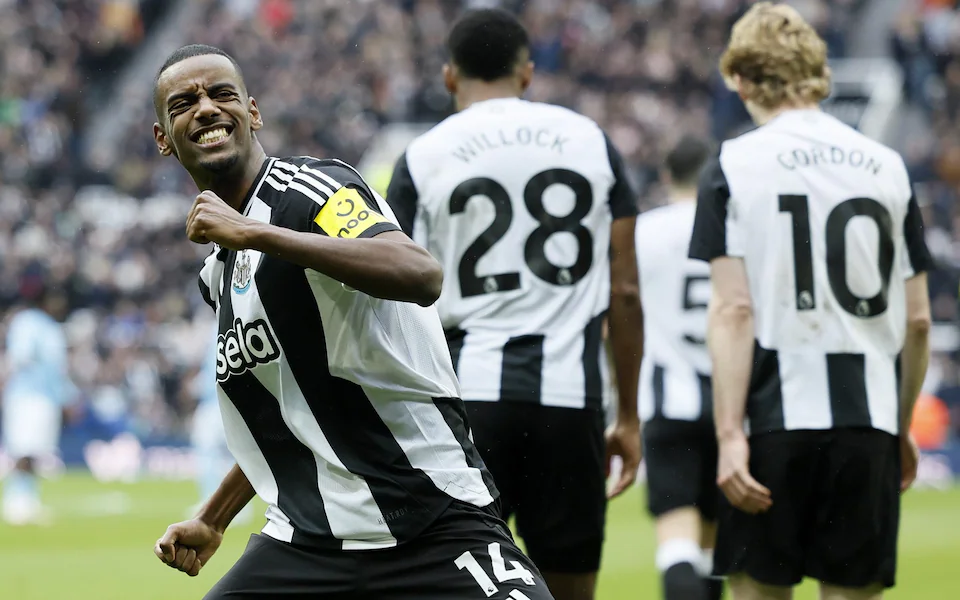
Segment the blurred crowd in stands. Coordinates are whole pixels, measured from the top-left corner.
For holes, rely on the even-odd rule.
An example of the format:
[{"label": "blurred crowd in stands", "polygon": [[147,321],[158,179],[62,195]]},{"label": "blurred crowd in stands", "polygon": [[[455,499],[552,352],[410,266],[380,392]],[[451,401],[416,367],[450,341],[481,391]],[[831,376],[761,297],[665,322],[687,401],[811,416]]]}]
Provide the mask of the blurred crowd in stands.
[{"label": "blurred crowd in stands", "polygon": [[[90,117],[111,101],[111,82],[172,3],[161,0],[0,0],[0,309],[6,310],[41,278],[53,283],[66,300],[74,377],[82,396],[72,420],[131,430],[146,438],[181,435],[196,398],[192,380],[209,339],[211,315],[196,293],[196,271],[208,249],[188,243],[183,234],[183,218],[196,189],[173,159],[159,157],[152,138],[153,106],[121,106],[137,115],[130,130],[116,138],[118,160],[110,165],[93,165],[81,141]],[[356,163],[383,124],[401,121],[434,123],[450,113],[451,103],[440,78],[446,31],[463,6],[498,5],[520,12],[530,31],[537,74],[528,97],[571,107],[599,121],[621,151],[642,194],[639,203],[644,210],[663,201],[656,170],[665,150],[684,132],[709,133],[720,141],[741,129],[748,118],[736,96],[725,89],[715,66],[730,26],[749,2],[742,0],[350,0],[188,0],[203,5],[192,30],[183,32],[182,42],[218,45],[235,56],[268,124],[258,135],[268,152],[333,156]],[[929,0],[896,22],[891,50],[907,71],[907,93],[937,124],[951,123],[956,141],[960,77],[960,21],[944,1]],[[834,58],[846,54],[846,35],[861,0],[797,0],[792,2],[823,34]],[[930,142],[915,151],[917,176],[923,181],[960,181],[960,147],[946,138],[935,149]],[[953,237],[955,186],[934,184],[928,222],[940,223],[949,256],[960,266],[960,240]],[[954,319],[957,283],[938,315]],[[932,158],[954,154],[955,167]],[[953,16],[948,28],[936,14]]]},{"label": "blurred crowd in stands", "polygon": [[[918,198],[923,207],[928,243],[940,267],[930,278],[934,317],[940,321],[956,321],[958,314],[958,286],[960,282],[960,148],[960,11],[957,0],[912,0],[903,4],[890,33],[890,54],[901,66],[904,77],[904,94],[916,116],[930,125],[912,134],[906,143],[906,156]],[[953,420],[960,430],[960,355],[954,353],[935,355],[930,375],[937,380],[937,393],[956,408]]]}]

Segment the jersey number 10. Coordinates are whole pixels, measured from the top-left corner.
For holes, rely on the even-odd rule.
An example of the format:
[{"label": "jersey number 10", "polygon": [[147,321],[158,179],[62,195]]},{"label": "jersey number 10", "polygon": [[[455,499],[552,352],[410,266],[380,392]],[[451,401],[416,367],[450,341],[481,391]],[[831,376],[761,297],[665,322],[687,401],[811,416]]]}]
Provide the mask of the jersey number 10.
[{"label": "jersey number 10", "polygon": [[[826,246],[826,266],[830,286],[839,304],[846,312],[861,318],[878,316],[887,310],[887,298],[894,258],[894,244],[892,236],[892,219],[888,210],[876,200],[865,198],[853,198],[842,202],[832,209],[826,220],[825,236]],[[880,291],[872,297],[860,297],[850,290],[847,280],[846,243],[846,228],[851,219],[858,216],[872,219],[877,227],[879,243],[879,256],[878,265],[881,283]],[[797,311],[808,311],[817,308],[814,282],[808,197],[803,195],[780,195],[779,200],[779,211],[790,213],[792,221],[796,299]]]},{"label": "jersey number 10", "polygon": [[[593,256],[593,241],[591,232],[580,222],[592,208],[592,191],[589,181],[582,175],[573,171],[558,168],[541,172],[531,178],[525,186],[523,195],[526,208],[539,223],[526,240],[524,248],[524,260],[533,274],[547,283],[562,286],[573,285],[582,279],[591,268]],[[460,261],[458,271],[462,298],[498,292],[520,289],[520,272],[510,272],[480,276],[476,274],[477,263],[508,231],[513,219],[513,206],[508,192],[502,185],[490,178],[479,177],[465,181],[457,186],[451,195],[449,208],[452,215],[464,212],[469,199],[475,196],[486,196],[492,203],[495,210],[494,220],[465,251]],[[552,264],[546,256],[545,245],[550,235],[565,231],[574,235],[578,243],[578,253],[574,264],[566,267]],[[575,199],[572,211],[561,218],[548,213],[544,207],[543,196],[547,187],[555,184],[567,186],[573,191]]]}]

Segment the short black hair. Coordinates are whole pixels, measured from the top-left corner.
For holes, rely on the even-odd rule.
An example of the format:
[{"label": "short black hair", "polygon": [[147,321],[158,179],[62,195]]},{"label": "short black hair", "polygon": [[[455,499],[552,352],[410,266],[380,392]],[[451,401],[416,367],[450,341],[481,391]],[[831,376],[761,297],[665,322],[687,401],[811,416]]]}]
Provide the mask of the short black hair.
[{"label": "short black hair", "polygon": [[681,138],[668,154],[665,160],[665,165],[673,183],[677,185],[689,185],[696,184],[699,174],[704,164],[711,154],[713,150],[712,144],[707,140],[696,136],[687,134]]},{"label": "short black hair", "polygon": [[179,48],[169,55],[157,72],[154,79],[154,95],[155,108],[159,117],[161,113],[160,100],[157,95],[159,91],[158,86],[161,75],[170,67],[189,58],[207,55],[218,55],[227,58],[233,65],[242,83],[243,83],[243,76],[242,71],[237,61],[228,53],[220,48],[214,46],[202,44],[190,44]]},{"label": "short black hair", "polygon": [[503,78],[511,74],[523,51],[529,49],[529,37],[527,31],[514,15],[502,9],[478,9],[465,12],[453,26],[448,37],[447,46],[453,64],[457,66],[465,77],[489,82]]}]

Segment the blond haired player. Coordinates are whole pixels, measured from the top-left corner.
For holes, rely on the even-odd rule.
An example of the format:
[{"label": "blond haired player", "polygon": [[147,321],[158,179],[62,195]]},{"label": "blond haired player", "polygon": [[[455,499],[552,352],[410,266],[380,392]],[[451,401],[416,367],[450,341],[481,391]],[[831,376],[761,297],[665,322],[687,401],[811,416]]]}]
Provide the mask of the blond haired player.
[{"label": "blond haired player", "polygon": [[708,343],[713,365],[714,414],[719,446],[718,482],[728,502],[719,510],[714,572],[728,576],[734,599],[786,599],[805,575],[821,581],[821,599],[875,599],[894,584],[900,494],[916,477],[917,450],[906,434],[927,365],[930,319],[925,272],[932,263],[923,238],[921,215],[901,156],[820,111],[817,104],[828,95],[830,80],[825,44],[792,7],[757,3],[737,22],[719,66],[726,80],[739,94],[759,128],[723,144],[718,161],[702,176],[689,256],[711,262],[712,295],[708,312]]}]

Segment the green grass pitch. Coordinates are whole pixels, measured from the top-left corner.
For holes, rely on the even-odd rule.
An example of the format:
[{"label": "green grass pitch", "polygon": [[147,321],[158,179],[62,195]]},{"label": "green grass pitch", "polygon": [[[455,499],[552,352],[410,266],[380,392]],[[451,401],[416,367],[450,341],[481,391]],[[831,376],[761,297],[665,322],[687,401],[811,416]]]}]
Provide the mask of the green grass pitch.
[{"label": "green grass pitch", "polygon": [[[50,526],[14,528],[0,524],[0,598],[15,600],[183,600],[200,598],[241,553],[249,532],[259,529],[263,505],[258,503],[256,523],[231,527],[219,552],[198,577],[192,579],[161,564],[152,553],[152,545],[170,522],[182,519],[196,495],[190,482],[145,481],[136,483],[101,484],[80,473],[45,482],[44,494],[55,515]],[[899,585],[885,597],[892,599],[948,600],[960,598],[960,486],[949,491],[913,490],[905,498],[900,540]],[[637,488],[610,505],[605,553],[599,588],[599,600],[633,600],[659,597],[659,582],[653,565],[654,549],[651,523],[642,508],[642,488]],[[795,596],[799,600],[814,600],[816,588],[807,582]]]}]

